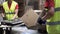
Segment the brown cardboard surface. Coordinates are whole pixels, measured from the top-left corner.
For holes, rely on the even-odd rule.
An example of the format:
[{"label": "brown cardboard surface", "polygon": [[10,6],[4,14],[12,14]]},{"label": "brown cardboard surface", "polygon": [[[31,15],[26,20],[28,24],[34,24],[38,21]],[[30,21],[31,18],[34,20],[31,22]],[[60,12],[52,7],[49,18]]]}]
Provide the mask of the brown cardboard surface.
[{"label": "brown cardboard surface", "polygon": [[35,11],[31,8],[32,9],[28,9],[27,11],[21,18],[27,27],[35,26],[37,22],[36,22],[38,18],[38,14],[34,12]]}]

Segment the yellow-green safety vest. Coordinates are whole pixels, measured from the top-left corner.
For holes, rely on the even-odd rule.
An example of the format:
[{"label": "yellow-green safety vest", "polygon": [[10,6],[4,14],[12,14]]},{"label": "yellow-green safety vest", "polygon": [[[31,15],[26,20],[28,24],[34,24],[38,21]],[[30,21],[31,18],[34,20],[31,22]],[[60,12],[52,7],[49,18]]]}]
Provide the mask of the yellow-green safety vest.
[{"label": "yellow-green safety vest", "polygon": [[3,8],[4,8],[7,20],[11,20],[13,17],[15,12],[15,8],[17,3],[14,1],[13,0],[10,8],[10,10],[8,6],[8,1],[7,1],[3,3]]},{"label": "yellow-green safety vest", "polygon": [[60,0],[54,0],[55,2],[55,11],[54,16],[47,20],[47,25],[46,23],[47,29],[48,34],[60,34]]}]

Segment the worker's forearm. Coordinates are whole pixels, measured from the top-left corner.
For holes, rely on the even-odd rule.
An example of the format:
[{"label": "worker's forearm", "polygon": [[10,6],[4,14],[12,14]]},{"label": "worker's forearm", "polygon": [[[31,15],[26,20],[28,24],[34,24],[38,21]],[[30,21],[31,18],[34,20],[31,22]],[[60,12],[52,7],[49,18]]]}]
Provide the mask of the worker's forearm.
[{"label": "worker's forearm", "polygon": [[18,13],[18,9],[16,9],[15,12],[15,14],[12,19],[15,19],[16,18]]},{"label": "worker's forearm", "polygon": [[44,20],[51,18],[52,16],[47,13],[41,18]]},{"label": "worker's forearm", "polygon": [[2,17],[5,17],[4,13],[2,13]]},{"label": "worker's forearm", "polygon": [[12,19],[15,19],[17,16],[17,14],[15,14]]},{"label": "worker's forearm", "polygon": [[49,10],[42,18],[44,20],[51,18],[54,14],[54,7],[51,7]]}]

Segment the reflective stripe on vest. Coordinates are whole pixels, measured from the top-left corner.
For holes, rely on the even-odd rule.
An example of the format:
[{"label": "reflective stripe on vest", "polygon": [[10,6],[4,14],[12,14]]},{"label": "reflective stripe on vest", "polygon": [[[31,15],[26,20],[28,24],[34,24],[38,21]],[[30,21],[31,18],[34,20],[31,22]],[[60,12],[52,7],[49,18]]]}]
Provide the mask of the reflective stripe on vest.
[{"label": "reflective stripe on vest", "polygon": [[60,25],[60,21],[56,21],[58,22],[50,22],[46,24],[48,25]]},{"label": "reflective stripe on vest", "polygon": [[7,14],[15,14],[15,12],[10,12],[12,13],[4,13]]},{"label": "reflective stripe on vest", "polygon": [[15,8],[17,4],[15,1],[12,1],[12,3],[10,9],[9,9],[8,5],[8,1],[7,1],[3,3],[3,7],[5,11],[6,14],[6,18],[9,20],[11,20],[12,17],[13,19]]},{"label": "reflective stripe on vest", "polygon": [[58,11],[60,11],[60,6],[59,8],[55,8],[55,12]]}]

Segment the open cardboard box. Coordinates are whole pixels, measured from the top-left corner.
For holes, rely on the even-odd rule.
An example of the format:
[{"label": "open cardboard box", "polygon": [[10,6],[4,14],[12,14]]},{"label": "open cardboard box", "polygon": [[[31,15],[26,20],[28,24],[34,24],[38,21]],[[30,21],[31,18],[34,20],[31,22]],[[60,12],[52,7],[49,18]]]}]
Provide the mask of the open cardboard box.
[{"label": "open cardboard box", "polygon": [[38,15],[35,11],[34,13],[34,11],[31,7],[27,9],[25,14],[21,17],[21,21],[22,19],[23,21],[27,27],[36,26],[37,20],[39,16]]}]

